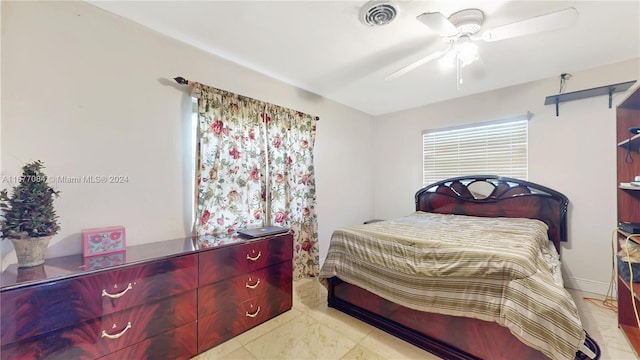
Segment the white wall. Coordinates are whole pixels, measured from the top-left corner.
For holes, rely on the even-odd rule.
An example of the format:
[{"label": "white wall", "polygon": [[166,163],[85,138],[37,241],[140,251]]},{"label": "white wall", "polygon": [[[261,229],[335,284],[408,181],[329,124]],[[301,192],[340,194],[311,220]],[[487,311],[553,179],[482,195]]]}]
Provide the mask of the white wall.
[{"label": "white wall", "polygon": [[[544,106],[545,96],[557,94],[559,89],[559,77],[553,78],[444,102],[376,118],[375,135],[375,150],[376,166],[374,171],[375,185],[375,218],[388,218],[401,216],[415,210],[414,194],[422,185],[422,151],[421,134],[423,130],[498,119],[530,112],[534,114],[529,127],[529,180],[562,192],[569,198],[569,241],[562,250],[566,286],[606,294],[611,274],[611,235],[616,225],[616,165],[615,108],[630,92],[613,94],[613,109],[608,109],[608,96],[602,96],[560,104],[560,116],[556,118],[554,105]],[[577,73],[568,82],[563,92],[571,92],[593,87],[640,79],[640,58],[628,61]]]},{"label": "white wall", "polygon": [[[3,176],[18,175],[23,163],[39,159],[43,161],[49,176],[121,175],[129,177],[127,184],[56,184],[62,195],[54,202],[63,228],[50,244],[48,257],[81,253],[81,229],[114,225],[126,226],[128,246],[186,236],[190,231],[189,216],[191,209],[189,182],[191,178],[189,149],[190,99],[185,90],[170,79],[179,76],[233,92],[319,116],[315,154],[321,259],[325,256],[331,231],[337,226],[362,222],[373,215],[372,149],[373,123],[371,116],[290,86],[171,39],[83,2],[2,2],[2,49],[1,170]],[[0,243],[2,268],[15,261],[12,245],[6,240]]]}]

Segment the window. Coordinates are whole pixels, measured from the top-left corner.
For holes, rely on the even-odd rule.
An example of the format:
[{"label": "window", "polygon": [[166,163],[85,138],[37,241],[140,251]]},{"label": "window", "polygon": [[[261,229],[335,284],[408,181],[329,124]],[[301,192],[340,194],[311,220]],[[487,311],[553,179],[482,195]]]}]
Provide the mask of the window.
[{"label": "window", "polygon": [[431,130],[423,132],[423,184],[429,184],[452,177],[467,175],[496,175],[528,180],[528,121],[531,113],[519,117],[477,125],[445,129]]},{"label": "window", "polygon": [[192,116],[191,120],[189,144],[190,144],[190,151],[188,155],[189,163],[189,168],[191,171],[192,176],[189,177],[190,181],[190,186],[189,191],[191,198],[190,204],[194,204],[191,210],[191,224],[194,224],[192,230],[195,234],[195,223],[197,216],[197,190],[196,186],[197,166],[199,162],[199,149],[198,128],[199,124],[198,115],[199,114],[198,107],[198,101],[197,97],[191,97],[191,110]]}]

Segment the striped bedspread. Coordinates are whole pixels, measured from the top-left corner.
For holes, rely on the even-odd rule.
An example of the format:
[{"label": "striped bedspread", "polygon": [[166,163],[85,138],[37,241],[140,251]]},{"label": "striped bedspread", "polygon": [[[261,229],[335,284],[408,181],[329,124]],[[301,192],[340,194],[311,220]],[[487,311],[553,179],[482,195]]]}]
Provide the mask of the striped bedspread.
[{"label": "striped bedspread", "polygon": [[320,273],[321,279],[335,276],[393,302],[413,309],[449,315],[471,317],[487,321],[493,321],[508,328],[512,334],[529,346],[539,350],[552,359],[573,359],[585,336],[574,300],[558,280],[558,256],[547,237],[547,225],[538,220],[515,218],[489,218],[416,212],[406,217],[363,225],[339,228],[334,231],[326,259]]}]

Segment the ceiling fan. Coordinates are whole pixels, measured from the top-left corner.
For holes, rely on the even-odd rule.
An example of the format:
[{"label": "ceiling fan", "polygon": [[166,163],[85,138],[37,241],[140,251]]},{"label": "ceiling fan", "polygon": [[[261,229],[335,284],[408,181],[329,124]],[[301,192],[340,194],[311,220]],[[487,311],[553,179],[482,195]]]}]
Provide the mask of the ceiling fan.
[{"label": "ceiling fan", "polygon": [[491,28],[478,35],[484,22],[484,13],[478,9],[465,9],[454,13],[447,17],[438,12],[428,12],[420,15],[416,18],[442,37],[445,44],[445,48],[428,55],[388,75],[385,79],[390,80],[405,74],[426,63],[440,59],[451,62],[455,62],[458,76],[458,87],[461,82],[461,68],[479,60],[476,42],[480,40],[490,42],[519,37],[569,27],[574,23],[578,15],[577,10],[572,7],[530,18],[509,24]]}]

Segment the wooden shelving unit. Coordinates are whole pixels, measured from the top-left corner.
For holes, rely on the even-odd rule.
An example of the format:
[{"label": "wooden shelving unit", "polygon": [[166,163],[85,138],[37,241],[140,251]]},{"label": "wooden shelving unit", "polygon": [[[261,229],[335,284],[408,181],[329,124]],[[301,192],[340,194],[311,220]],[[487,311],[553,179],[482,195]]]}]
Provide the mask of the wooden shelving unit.
[{"label": "wooden shelving unit", "polygon": [[640,134],[635,134],[637,135],[632,136],[628,139],[622,141],[618,143],[619,148],[620,147],[627,148],[629,145],[633,151],[636,151],[637,153],[639,148],[640,150]]},{"label": "wooden shelving unit", "polygon": [[[618,183],[617,198],[617,222],[629,222],[640,223],[640,187],[629,185],[619,185],[623,183],[629,183],[640,174],[640,134],[630,134],[629,129],[633,127],[640,127],[640,89],[636,89],[627,99],[620,104],[616,110],[617,162],[617,179]],[[618,325],[637,355],[640,353],[640,328],[634,307],[640,312],[640,282],[631,284],[618,274],[617,278],[618,290],[617,296],[618,300]],[[631,234],[618,230],[618,239],[625,239]],[[640,242],[640,237],[632,237],[633,241]]]},{"label": "wooden shelving unit", "polygon": [[[625,325],[620,325],[619,327],[625,335],[627,339],[631,345],[634,349],[638,349],[640,348],[640,330],[636,327],[629,326]],[[636,351],[636,356],[637,354],[637,350]]]},{"label": "wooden shelving unit", "polygon": [[[635,351],[637,357],[640,350],[640,332],[630,298],[631,298],[631,284],[618,276],[618,287],[623,286],[623,288],[618,291],[619,296],[622,294],[627,295],[621,299],[624,307],[631,307],[630,310],[624,313],[621,321],[619,315],[619,327],[631,346]],[[637,302],[640,297],[640,283],[634,283],[633,288],[633,299]],[[638,306],[638,311],[640,311],[640,304],[636,304]],[[618,306],[621,306],[619,301]]]},{"label": "wooden shelving unit", "polygon": [[[619,237],[625,239],[631,235],[633,235],[625,231],[619,229],[618,231]],[[631,240],[639,244],[640,244],[640,236],[636,236],[634,233],[634,236],[631,236],[630,239]]]}]

